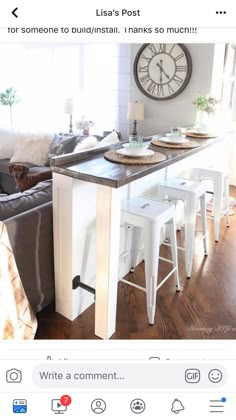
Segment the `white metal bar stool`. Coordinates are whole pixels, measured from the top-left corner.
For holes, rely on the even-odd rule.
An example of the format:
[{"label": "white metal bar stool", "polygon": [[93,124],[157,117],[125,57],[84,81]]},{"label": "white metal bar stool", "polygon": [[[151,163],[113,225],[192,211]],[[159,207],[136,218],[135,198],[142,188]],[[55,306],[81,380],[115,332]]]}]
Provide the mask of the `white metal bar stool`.
[{"label": "white metal bar stool", "polygon": [[204,254],[207,255],[207,244],[206,237],[207,233],[206,228],[206,209],[205,190],[205,186],[203,183],[180,178],[172,178],[162,182],[158,186],[158,196],[160,199],[177,200],[183,200],[185,208],[184,214],[185,220],[184,224],[185,230],[185,247],[183,248],[177,247],[185,251],[185,260],[186,274],[189,279],[191,277],[194,249],[196,218],[196,216],[198,209],[198,200],[200,200],[202,223]]},{"label": "white metal bar stool", "polygon": [[[178,273],[177,246],[176,240],[175,215],[175,205],[168,203],[140,196],[142,197],[135,197],[131,199],[122,201],[121,206],[121,221],[126,224],[131,225],[132,240],[130,242],[131,246],[130,263],[130,270],[135,267],[137,260],[137,256],[141,235],[143,231],[144,241],[145,279],[146,287],[144,288],[124,279],[120,280],[130,285],[138,288],[146,292],[147,312],[150,325],[154,324],[154,320],[156,307],[156,292],[173,273],[175,278],[176,290],[180,292],[180,287]],[[163,259],[173,264],[173,268],[163,280],[157,286],[157,280],[159,260],[160,235],[163,224],[168,224],[170,237],[172,260]]]},{"label": "white metal bar stool", "polygon": [[195,180],[205,180],[209,179],[213,181],[213,206],[214,228],[214,233],[215,241],[218,242],[219,238],[220,224],[220,220],[222,216],[221,211],[222,213],[223,196],[225,197],[226,219],[226,224],[228,228],[230,226],[229,215],[229,182],[228,175],[224,169],[217,168],[212,165],[207,167],[197,167],[192,169],[191,174],[191,178]]}]

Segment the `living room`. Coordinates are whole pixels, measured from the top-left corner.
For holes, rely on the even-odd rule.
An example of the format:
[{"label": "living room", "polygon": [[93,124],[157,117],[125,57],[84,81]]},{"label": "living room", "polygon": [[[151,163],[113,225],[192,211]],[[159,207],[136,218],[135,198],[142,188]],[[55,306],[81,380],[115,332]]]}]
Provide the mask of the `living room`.
[{"label": "living room", "polygon": [[[197,107],[193,103],[199,95],[207,97],[211,95],[218,101],[215,113],[210,113],[208,123],[216,135],[225,139],[224,148],[220,142],[198,154],[186,157],[183,164],[182,160],[145,177],[131,185],[131,197],[136,193],[152,194],[157,183],[167,177],[178,176],[187,177],[191,168],[197,163],[212,160],[217,163],[223,161],[223,154],[227,163],[230,188],[230,229],[226,228],[225,216],[221,219],[219,243],[214,241],[214,220],[207,219],[209,239],[208,257],[204,260],[201,248],[194,256],[193,274],[190,280],[186,279],[184,268],[184,255],[178,251],[180,276],[182,286],[180,294],[173,294],[173,286],[167,282],[158,292],[156,316],[154,326],[149,325],[146,314],[145,293],[119,281],[117,311],[117,328],[113,338],[235,338],[234,288],[233,281],[236,267],[233,258],[235,251],[235,217],[234,213],[236,176],[235,115],[236,104],[235,83],[236,48],[234,44],[179,44],[189,58],[186,83],[171,97],[157,98],[149,91],[144,92],[145,87],[137,70],[138,60],[150,44],[113,44],[35,45],[0,45],[4,65],[0,71],[0,92],[4,93],[12,86],[16,101],[10,106],[1,102],[0,111],[0,166],[5,161],[4,171],[0,171],[0,220],[4,222],[26,297],[33,308],[31,315],[37,319],[36,339],[79,338],[87,339],[98,338],[94,331],[94,297],[90,296],[79,317],[67,317],[54,306],[55,296],[55,272],[59,271],[55,264],[55,216],[55,186],[58,173],[53,173],[53,179],[40,181],[40,191],[34,186],[24,192],[16,192],[14,177],[9,172],[9,163],[25,163],[30,169],[30,173],[42,173],[49,168],[49,159],[64,153],[80,153],[84,149],[97,147],[102,140],[104,146],[120,141],[127,141],[133,129],[133,120],[137,120],[137,131],[145,140],[160,133],[165,133],[176,127],[184,129],[195,126]],[[91,268],[87,272],[89,286],[94,288],[96,272],[95,265],[95,209],[86,209],[86,213],[91,213],[90,228],[86,231],[91,235],[86,263]],[[142,103],[143,117],[132,119],[128,111],[129,103]],[[141,262],[132,274],[126,278],[143,282],[145,264]],[[155,44],[156,52],[168,45],[169,53],[175,44]],[[125,240],[122,229],[120,244],[122,254]],[[130,194],[130,189],[128,185],[122,189],[122,195]],[[182,244],[185,236],[178,231],[177,237]],[[182,208],[179,204],[177,218],[181,219]],[[65,148],[57,147],[60,142],[68,143]],[[121,273],[127,269],[126,264],[122,262]],[[96,206],[91,194],[91,208]],[[164,67],[158,74],[164,78]],[[89,292],[83,290],[83,294],[78,297],[87,296]],[[18,201],[23,208],[18,212]],[[64,195],[66,209],[68,201]],[[160,269],[165,272],[165,264]],[[229,326],[227,333],[223,327]],[[62,227],[60,233],[67,229]]]}]

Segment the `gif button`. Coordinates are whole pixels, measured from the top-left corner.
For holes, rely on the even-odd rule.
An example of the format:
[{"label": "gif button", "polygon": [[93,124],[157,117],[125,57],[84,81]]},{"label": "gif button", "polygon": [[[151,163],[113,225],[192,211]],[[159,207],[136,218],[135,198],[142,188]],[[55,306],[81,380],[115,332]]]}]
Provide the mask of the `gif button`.
[{"label": "gif button", "polygon": [[185,372],[185,381],[188,383],[196,383],[200,382],[200,371],[197,369],[191,368],[193,369],[187,369]]}]

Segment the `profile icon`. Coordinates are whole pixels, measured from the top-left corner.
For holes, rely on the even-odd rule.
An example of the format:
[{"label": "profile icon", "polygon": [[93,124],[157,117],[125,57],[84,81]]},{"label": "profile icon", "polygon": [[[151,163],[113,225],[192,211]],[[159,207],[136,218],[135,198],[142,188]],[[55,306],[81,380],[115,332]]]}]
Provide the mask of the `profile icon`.
[{"label": "profile icon", "polygon": [[96,414],[102,414],[106,409],[106,404],[104,400],[102,399],[96,399],[92,401],[91,406],[92,411]]}]

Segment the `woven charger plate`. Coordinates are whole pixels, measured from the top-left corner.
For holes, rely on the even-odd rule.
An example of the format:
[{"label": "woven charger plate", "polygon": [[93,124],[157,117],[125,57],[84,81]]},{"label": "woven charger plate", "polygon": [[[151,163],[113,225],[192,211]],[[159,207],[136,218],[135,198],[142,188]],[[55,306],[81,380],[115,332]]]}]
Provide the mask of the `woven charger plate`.
[{"label": "woven charger plate", "polygon": [[152,140],[151,142],[153,145],[167,148],[182,149],[189,149],[199,147],[199,144],[196,142],[190,140],[180,144],[177,144],[167,143],[160,140]]},{"label": "woven charger plate", "polygon": [[202,134],[189,131],[184,131],[183,134],[184,134],[188,137],[200,139],[207,139],[219,137],[215,134],[210,133],[206,134]]},{"label": "woven charger plate", "polygon": [[145,164],[152,164],[160,162],[166,160],[166,156],[164,154],[155,152],[154,154],[150,156],[136,157],[127,157],[123,155],[121,155],[115,151],[109,151],[105,152],[104,157],[108,160],[117,163],[128,164],[132,165],[136,164],[140,165]]}]

